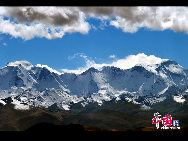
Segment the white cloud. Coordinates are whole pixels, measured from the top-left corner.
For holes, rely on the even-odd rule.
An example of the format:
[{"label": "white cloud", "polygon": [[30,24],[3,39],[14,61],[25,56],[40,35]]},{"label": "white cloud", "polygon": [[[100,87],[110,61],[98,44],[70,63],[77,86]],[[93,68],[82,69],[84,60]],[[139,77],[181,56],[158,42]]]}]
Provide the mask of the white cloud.
[{"label": "white cloud", "polygon": [[[121,29],[125,32],[134,33],[138,31],[138,29],[143,27],[154,30],[164,30],[169,29],[178,32],[188,32],[188,7],[0,7],[0,33],[8,34],[16,38],[19,37],[25,40],[28,40],[37,37],[50,39],[61,38],[67,33],[79,32],[83,34],[87,34],[91,28],[96,29],[104,29],[104,27],[108,26],[107,21],[113,26]],[[97,27],[91,24],[91,27],[86,20],[90,17],[100,19],[102,24]],[[10,17],[5,20],[3,16]]]},{"label": "white cloud", "polygon": [[49,26],[39,23],[28,25],[21,23],[15,23],[9,20],[4,20],[3,17],[0,17],[0,32],[6,34],[8,34],[16,38],[19,37],[25,40],[27,40],[31,39],[35,37],[40,37],[40,38],[44,37],[48,39],[61,38],[62,38],[65,33],[79,32],[85,34],[87,33],[89,29],[89,25],[86,23],[76,23],[75,25],[69,26],[59,27]]},{"label": "white cloud", "polygon": [[39,24],[35,24],[30,26],[23,24],[17,23],[19,24],[9,21],[11,20],[4,20],[3,17],[0,17],[0,32],[6,34],[8,34],[16,38],[19,37],[24,39],[27,40],[31,39],[35,37],[44,37],[49,39],[53,38],[57,37],[55,38],[59,37],[59,38],[63,36],[64,34],[65,33],[61,31],[60,33],[53,32],[53,29],[51,34],[50,32],[49,34],[48,29],[50,28],[43,26],[45,25]]},{"label": "white cloud", "polygon": [[111,65],[122,69],[128,69],[134,67],[136,65],[140,65],[144,66],[151,67],[151,68],[155,66],[153,65],[160,64],[162,62],[167,60],[168,59],[163,59],[153,56],[155,55],[150,55],[148,56],[143,53],[139,53],[138,55],[130,55],[127,57],[123,59],[120,59],[112,63]]},{"label": "white cloud", "polygon": [[110,22],[111,25],[117,27],[115,28],[120,28],[125,32],[133,33],[137,32],[138,28],[139,30],[139,26],[142,27],[142,26],[137,23],[133,24],[128,21],[125,19],[118,17],[115,18],[117,19]]},{"label": "white cloud", "polygon": [[87,69],[83,67],[84,68],[79,68],[75,70],[65,69],[60,69],[64,72],[62,73],[69,73],[80,74],[87,70]]},{"label": "white cloud", "polygon": [[169,29],[178,32],[183,32],[187,33],[188,31],[188,7],[145,7],[141,6],[143,7],[88,7],[81,7],[80,9],[86,14],[99,19],[101,20],[110,21],[111,25],[121,29],[125,32],[133,33],[137,32],[138,29],[144,27],[155,30],[164,30]]},{"label": "white cloud", "polygon": [[85,62],[85,66],[81,67],[80,67],[77,69],[73,70],[65,69],[60,69],[65,73],[70,73],[81,74],[82,73],[91,67],[96,64],[95,61],[90,58],[83,53],[77,53],[72,56],[69,56],[68,59],[70,60],[74,59],[78,57],[83,58]]},{"label": "white cloud", "polygon": [[111,55],[108,57],[112,59],[116,58],[116,55]]},{"label": "white cloud", "polygon": [[135,33],[138,29],[144,27],[155,30],[164,30],[169,29],[178,32],[183,32],[187,33],[188,31],[188,8],[186,7],[137,7],[133,10],[131,11],[130,9],[131,14],[127,15],[126,14],[122,15],[119,14],[114,21],[113,19],[110,24],[116,27],[116,28],[120,28],[125,32]]},{"label": "white cloud", "polygon": [[[25,40],[28,40],[37,37],[50,39],[61,38],[63,37],[65,33],[68,33],[79,32],[83,34],[87,34],[90,28],[89,24],[85,21],[85,15],[80,11],[73,11],[71,14],[71,8],[66,8],[44,7],[39,7],[31,8],[38,14],[35,15],[29,15],[23,16],[24,11],[25,7],[19,8],[13,8],[7,7],[9,8],[0,7],[0,33],[8,34],[15,38],[19,37]],[[8,16],[13,17],[14,20],[6,19],[4,19],[4,16]],[[40,17],[42,14],[44,17],[40,21]],[[73,18],[76,13],[77,17]],[[22,14],[19,14],[21,10]],[[57,16],[59,14],[62,16]],[[24,22],[21,21],[23,20]]]},{"label": "white cloud", "polygon": [[96,69],[100,70],[105,66],[113,66],[122,69],[129,69],[137,65],[140,65],[144,67],[148,70],[154,73],[157,73],[155,69],[156,69],[157,65],[158,64],[163,63],[161,62],[169,60],[167,59],[163,59],[153,56],[155,55],[150,55],[148,56],[143,53],[139,53],[141,54],[134,55],[130,55],[122,59],[117,59],[119,60],[114,61],[111,63],[106,63],[98,64],[94,61],[90,59],[85,55],[80,55],[81,58],[82,56],[85,60],[85,66],[74,70],[64,69],[62,69],[63,72],[72,73],[80,74],[81,73],[92,67],[96,68]]}]

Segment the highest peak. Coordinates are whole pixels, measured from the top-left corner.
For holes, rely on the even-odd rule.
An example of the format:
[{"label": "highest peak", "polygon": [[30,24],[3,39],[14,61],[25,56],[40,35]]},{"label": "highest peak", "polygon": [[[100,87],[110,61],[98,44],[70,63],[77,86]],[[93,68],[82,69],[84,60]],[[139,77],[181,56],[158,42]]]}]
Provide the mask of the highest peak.
[{"label": "highest peak", "polygon": [[31,63],[25,60],[19,60],[21,61],[9,62],[8,62],[6,66],[21,66],[28,70],[30,70],[33,66]]},{"label": "highest peak", "polygon": [[168,59],[170,60],[165,61],[161,63],[161,67],[163,65],[172,65],[170,64],[178,65],[178,63],[176,61],[172,60]]},{"label": "highest peak", "polygon": [[117,67],[121,69],[130,69],[136,66],[141,66],[148,70],[153,72],[156,73],[155,68],[156,70],[157,66],[163,62],[167,61],[169,59],[162,59],[153,55],[147,55],[143,53],[140,53],[136,55],[130,55],[127,57],[123,59],[120,59],[112,63],[111,66],[113,66]]}]

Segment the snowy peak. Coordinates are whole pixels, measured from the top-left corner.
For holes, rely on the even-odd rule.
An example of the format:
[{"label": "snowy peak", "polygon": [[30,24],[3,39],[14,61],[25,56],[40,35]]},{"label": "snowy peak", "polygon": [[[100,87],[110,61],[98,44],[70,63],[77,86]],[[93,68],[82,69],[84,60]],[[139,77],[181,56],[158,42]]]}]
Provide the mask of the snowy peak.
[{"label": "snowy peak", "polygon": [[166,61],[162,63],[161,64],[159,67],[160,70],[161,68],[171,72],[174,73],[179,74],[183,72],[184,70],[185,69],[176,62],[171,60],[167,60],[169,61]]},{"label": "snowy peak", "polygon": [[129,69],[135,66],[141,66],[148,70],[154,72],[152,73],[156,73],[156,70],[157,66],[163,62],[167,61],[169,59],[163,59],[156,57],[153,55],[148,55],[150,56],[143,54],[145,53],[141,53],[136,55],[131,55],[127,57],[124,59],[120,59],[117,61],[112,63],[111,66],[117,67],[121,69]]},{"label": "snowy peak", "polygon": [[184,68],[181,66],[176,62],[172,60],[166,59],[162,59],[153,55],[148,55],[150,56],[143,54],[145,53],[141,53],[136,55],[131,55],[124,59],[121,59],[113,63],[112,62],[112,66],[117,67],[121,69],[130,69],[134,68],[138,66],[142,67],[151,72],[157,74],[159,73],[159,70],[164,69],[169,71],[173,73],[179,74],[183,72]]},{"label": "snowy peak", "polygon": [[90,74],[96,72],[98,72],[98,70],[93,67],[90,68],[81,74],[81,75]]},{"label": "snowy peak", "polygon": [[55,74],[61,75],[61,73],[53,69],[46,65],[37,64],[36,66],[33,65],[29,62],[25,60],[19,60],[21,61],[9,62],[8,62],[6,66],[15,66],[25,68],[26,70],[30,70],[34,67],[44,68],[48,70],[52,73],[57,73]]},{"label": "snowy peak", "polygon": [[25,60],[20,60],[22,61],[8,62],[6,66],[20,66],[26,69],[26,70],[30,70],[33,66],[34,67],[31,63]]},{"label": "snowy peak", "polygon": [[161,66],[168,66],[172,64],[177,65],[179,64],[175,61],[171,60],[167,60],[163,62],[162,61]]},{"label": "snowy peak", "polygon": [[46,65],[37,64],[36,67],[44,68],[48,69],[51,73],[55,73],[59,75],[61,75],[61,73],[53,69]]}]

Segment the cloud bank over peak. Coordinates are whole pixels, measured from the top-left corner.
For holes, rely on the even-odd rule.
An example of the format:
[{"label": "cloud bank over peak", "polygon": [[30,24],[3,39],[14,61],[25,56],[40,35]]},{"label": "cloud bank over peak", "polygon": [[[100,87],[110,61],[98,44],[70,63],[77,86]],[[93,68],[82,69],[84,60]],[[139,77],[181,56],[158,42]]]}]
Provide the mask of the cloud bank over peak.
[{"label": "cloud bank over peak", "polygon": [[147,28],[153,30],[164,30],[168,29],[177,32],[188,32],[188,7],[50,7],[44,6],[46,7],[0,7],[0,33],[8,34],[16,38],[19,37],[25,40],[29,40],[35,37],[45,38],[49,39],[62,38],[66,32],[67,33],[79,32],[83,34],[87,34],[91,28],[92,24],[91,24],[86,20],[91,17],[99,19],[103,23],[102,21],[109,21],[110,25],[121,29],[125,32],[133,33],[137,32],[141,28]]},{"label": "cloud bank over peak", "polygon": [[81,57],[85,59],[85,66],[74,70],[64,69],[61,70],[65,73],[71,73],[80,74],[87,70],[88,69],[92,67],[96,68],[96,69],[100,70],[105,66],[113,66],[122,69],[129,69],[135,66],[142,66],[146,68],[148,70],[154,73],[156,73],[156,70],[157,64],[161,64],[163,62],[169,60],[167,59],[163,59],[156,57],[153,55],[151,55],[147,56],[147,55],[143,53],[140,53],[136,55],[130,55],[122,59],[120,59],[116,60],[111,63],[105,63],[99,64],[95,63],[95,61],[89,59],[86,55],[80,54],[80,58]]}]

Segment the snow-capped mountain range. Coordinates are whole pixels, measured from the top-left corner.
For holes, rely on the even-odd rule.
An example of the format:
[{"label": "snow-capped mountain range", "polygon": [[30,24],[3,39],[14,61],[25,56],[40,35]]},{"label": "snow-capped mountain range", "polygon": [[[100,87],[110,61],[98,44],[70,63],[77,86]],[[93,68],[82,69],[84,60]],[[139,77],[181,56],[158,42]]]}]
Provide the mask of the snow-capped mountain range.
[{"label": "snow-capped mountain range", "polygon": [[79,103],[84,107],[91,102],[97,102],[100,106],[105,101],[115,100],[117,101],[123,99],[136,104],[140,104],[142,108],[149,109],[151,105],[164,100],[167,98],[172,96],[176,102],[184,102],[183,96],[187,94],[188,84],[188,71],[174,61],[166,59],[162,59],[152,56],[152,61],[150,56],[144,56],[140,61],[137,57],[144,54],[139,54],[135,56],[132,56],[131,61],[127,59],[125,60],[120,60],[118,63],[110,65],[104,65],[100,67],[96,67],[94,66],[79,74],[69,73],[59,73],[43,65],[33,65],[27,61],[22,61],[10,62],[4,67],[0,69],[0,104],[5,105],[6,103],[4,99],[11,97],[16,109],[29,109],[31,106],[47,108],[55,104],[61,109],[70,110],[71,105]]}]

